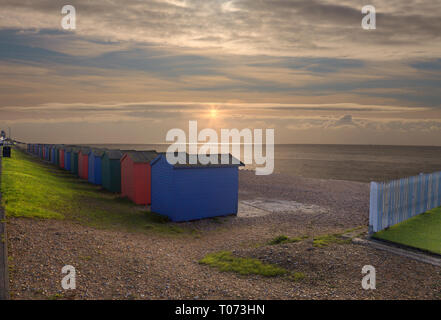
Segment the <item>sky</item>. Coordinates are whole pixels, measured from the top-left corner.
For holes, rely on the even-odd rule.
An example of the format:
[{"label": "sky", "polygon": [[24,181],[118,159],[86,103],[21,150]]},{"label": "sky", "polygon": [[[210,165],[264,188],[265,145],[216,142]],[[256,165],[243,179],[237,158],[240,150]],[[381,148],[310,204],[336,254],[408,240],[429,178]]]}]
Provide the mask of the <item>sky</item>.
[{"label": "sky", "polygon": [[[116,1],[0,0],[0,129],[11,128],[13,137],[24,142],[56,143],[164,143],[167,131],[176,127],[188,131],[188,120],[197,120],[200,128],[226,129],[239,128],[275,129],[275,143],[441,145],[441,4],[439,0],[321,0],[134,0]],[[376,30],[364,30],[361,26],[362,16],[361,7],[372,4],[376,9]],[[76,8],[76,30],[63,30],[61,8],[68,3]]]}]

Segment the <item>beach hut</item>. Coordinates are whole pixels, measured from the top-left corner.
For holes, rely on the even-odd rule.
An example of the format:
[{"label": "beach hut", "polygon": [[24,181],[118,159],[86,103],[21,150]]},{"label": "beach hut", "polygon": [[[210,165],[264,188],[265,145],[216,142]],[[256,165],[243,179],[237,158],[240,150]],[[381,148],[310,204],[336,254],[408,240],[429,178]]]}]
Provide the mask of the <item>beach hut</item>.
[{"label": "beach hut", "polygon": [[121,163],[121,192],[122,196],[127,197],[137,204],[142,205],[146,205],[151,203],[151,169],[150,162],[155,159],[158,155],[155,151],[131,151],[124,154],[120,161]]},{"label": "beach hut", "polygon": [[51,156],[50,152],[51,150],[49,145],[46,145],[46,156],[45,160],[49,161],[51,160]]},{"label": "beach hut", "polygon": [[76,147],[72,147],[71,151],[70,152],[71,157],[70,158],[70,170],[73,174],[77,175],[79,174],[78,167],[78,161],[79,159],[78,154],[80,150]]},{"label": "beach hut", "polygon": [[123,155],[123,151],[119,150],[109,150],[104,152],[101,163],[102,167],[102,186],[109,191],[117,193],[121,193],[121,171],[120,160]]},{"label": "beach hut", "polygon": [[88,155],[88,180],[89,182],[94,184],[95,177],[94,162],[94,155],[95,149],[90,149]]},{"label": "beach hut", "polygon": [[230,155],[225,155],[227,164],[221,164],[222,155],[216,155],[219,164],[210,164],[206,165],[201,163],[189,164],[189,155],[185,155],[187,164],[178,164],[172,165],[167,160],[166,154],[162,153],[156,159],[151,162],[151,211],[168,216],[173,221],[187,221],[218,216],[237,214],[238,206],[238,167],[244,165]]},{"label": "beach hut", "polygon": [[54,164],[57,165],[58,165],[59,157],[59,153],[58,151],[59,147],[58,145],[54,145],[54,150],[53,148],[54,156]]},{"label": "beach hut", "polygon": [[51,160],[50,159],[50,150],[49,145],[45,145],[45,158],[43,158],[47,161]]},{"label": "beach hut", "polygon": [[72,147],[65,147],[64,152],[65,163],[64,161],[65,168],[66,170],[71,171],[71,161]]},{"label": "beach hut", "polygon": [[81,148],[78,154],[78,171],[79,171],[78,175],[79,175],[81,179],[88,180],[88,166],[89,164],[88,159],[88,155],[90,151],[90,148]]},{"label": "beach hut", "polygon": [[59,155],[60,155],[59,151],[61,147],[60,145],[56,145],[55,148],[55,165],[59,166],[60,160]]},{"label": "beach hut", "polygon": [[88,156],[89,162],[88,182],[98,185],[102,185],[102,165],[101,165],[103,154],[104,156],[105,149],[91,149]]},{"label": "beach hut", "polygon": [[81,148],[79,148],[78,153],[78,175],[81,179],[82,177],[82,168],[83,164],[81,152]]},{"label": "beach hut", "polygon": [[57,147],[56,145],[52,145],[51,148],[51,160],[52,164],[56,164],[56,147]]},{"label": "beach hut", "polygon": [[65,166],[65,148],[64,146],[60,146],[59,151],[59,167],[63,168],[64,170]]},{"label": "beach hut", "polygon": [[52,145],[51,148],[51,162],[52,164],[56,164],[56,145]]}]

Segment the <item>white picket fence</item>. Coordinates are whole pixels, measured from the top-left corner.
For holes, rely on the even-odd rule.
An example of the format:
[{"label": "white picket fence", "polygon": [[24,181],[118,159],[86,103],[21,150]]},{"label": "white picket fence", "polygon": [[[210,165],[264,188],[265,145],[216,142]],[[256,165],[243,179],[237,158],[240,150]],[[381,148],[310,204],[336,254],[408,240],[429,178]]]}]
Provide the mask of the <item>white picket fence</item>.
[{"label": "white picket fence", "polygon": [[406,220],[414,216],[425,212],[428,210],[441,206],[441,171],[429,174],[420,174],[420,175],[387,182],[371,182],[370,188],[370,203],[369,226],[370,233],[377,232]]}]

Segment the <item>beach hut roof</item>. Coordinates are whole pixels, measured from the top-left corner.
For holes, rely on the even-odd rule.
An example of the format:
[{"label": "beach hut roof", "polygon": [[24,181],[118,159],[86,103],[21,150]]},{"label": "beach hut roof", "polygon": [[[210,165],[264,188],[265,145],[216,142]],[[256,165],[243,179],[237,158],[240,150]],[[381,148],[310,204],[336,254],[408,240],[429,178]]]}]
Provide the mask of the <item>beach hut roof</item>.
[{"label": "beach hut roof", "polygon": [[[230,154],[219,154],[213,155],[218,158],[217,159],[217,164],[204,164],[200,163],[199,158],[196,159],[198,163],[192,164],[190,164],[190,155],[186,152],[185,155],[186,159],[185,164],[180,164],[178,163],[173,165],[174,167],[179,168],[195,168],[210,167],[214,167],[218,168],[221,167],[244,166],[244,163],[243,163],[236,158],[234,157]],[[163,152],[162,153],[158,153],[159,156],[154,159],[151,163],[151,165],[152,165],[161,158],[159,157],[162,156],[166,156],[167,153]],[[224,156],[227,156],[228,161],[222,162]]]},{"label": "beach hut roof", "polygon": [[107,150],[108,149],[93,149],[91,152],[96,156],[102,157]]},{"label": "beach hut roof", "polygon": [[105,153],[109,159],[116,159],[120,160],[123,155],[123,152],[120,150],[106,150]]},{"label": "beach hut roof", "polygon": [[138,163],[149,163],[155,159],[158,155],[158,153],[154,150],[151,150],[147,151],[132,151],[126,152],[121,161],[125,156],[129,156],[132,160],[133,162]]}]

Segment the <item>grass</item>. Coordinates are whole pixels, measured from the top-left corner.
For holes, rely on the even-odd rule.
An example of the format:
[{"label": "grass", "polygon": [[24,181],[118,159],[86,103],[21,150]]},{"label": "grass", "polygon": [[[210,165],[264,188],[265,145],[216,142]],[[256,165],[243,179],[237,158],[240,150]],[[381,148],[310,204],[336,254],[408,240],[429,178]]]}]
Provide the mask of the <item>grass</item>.
[{"label": "grass", "polygon": [[220,251],[222,252],[212,253],[207,255],[198,262],[201,264],[206,265],[214,267],[223,272],[234,272],[243,275],[260,275],[266,277],[273,277],[283,275],[285,275],[289,272],[285,269],[272,264],[266,264],[261,261],[257,259],[251,258],[243,258],[234,256],[231,252],[227,251]]},{"label": "grass", "polygon": [[34,158],[15,148],[11,158],[3,158],[2,178],[1,182],[2,201],[7,217],[17,217],[51,219],[70,219],[97,228],[107,228],[138,232],[155,232],[171,234],[179,234],[193,232],[188,228],[183,228],[168,222],[167,218],[150,212],[115,194],[105,191],[101,187],[90,184],[61,169]]},{"label": "grass", "polygon": [[441,207],[439,207],[428,211],[391,227],[385,230],[380,231],[373,235],[374,238],[385,240],[424,250],[441,255]]},{"label": "grass", "polygon": [[287,236],[283,235],[280,235],[276,237],[268,242],[268,245],[275,245],[282,244],[299,242],[309,237],[307,236],[298,237],[294,238],[291,238]]},{"label": "grass", "polygon": [[305,279],[306,275],[302,272],[296,272],[292,273],[289,277],[290,280],[294,282],[297,282],[302,280]]},{"label": "grass", "polygon": [[339,244],[344,244],[351,243],[351,239],[348,239],[342,238],[342,234],[328,234],[326,235],[318,236],[313,239],[313,247],[324,247],[329,246],[329,245],[334,243]]}]

